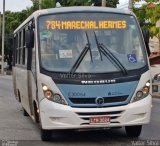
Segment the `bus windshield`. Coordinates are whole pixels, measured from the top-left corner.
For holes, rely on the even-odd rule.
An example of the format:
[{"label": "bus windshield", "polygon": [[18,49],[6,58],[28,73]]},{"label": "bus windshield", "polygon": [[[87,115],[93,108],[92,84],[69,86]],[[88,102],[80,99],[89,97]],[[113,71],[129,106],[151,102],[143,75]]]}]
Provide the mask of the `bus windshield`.
[{"label": "bus windshield", "polygon": [[88,12],[87,14],[81,13],[76,14],[74,13],[48,15],[40,16],[38,20],[39,35],[40,49],[40,63],[42,68],[48,71],[55,72],[63,72],[86,73],[101,73],[118,72],[122,72],[127,73],[127,71],[132,70],[139,69],[143,67],[147,64],[146,53],[144,50],[145,49],[136,20],[133,16],[120,14],[106,13]]}]

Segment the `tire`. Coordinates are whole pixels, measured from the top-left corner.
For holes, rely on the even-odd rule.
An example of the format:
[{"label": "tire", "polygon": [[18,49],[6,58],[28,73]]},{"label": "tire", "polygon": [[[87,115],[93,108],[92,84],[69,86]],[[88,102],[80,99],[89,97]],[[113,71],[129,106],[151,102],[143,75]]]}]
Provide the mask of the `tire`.
[{"label": "tire", "polygon": [[142,129],[142,125],[138,125],[136,126],[126,126],[125,128],[127,136],[130,137],[135,138],[140,136]]},{"label": "tire", "polygon": [[22,103],[21,102],[21,99],[19,89],[18,91],[18,102]]},{"label": "tire", "polygon": [[44,141],[51,141],[52,139],[52,131],[51,130],[47,130],[41,129],[41,140]]},{"label": "tire", "polygon": [[23,107],[23,115],[25,116],[29,116],[29,115]]},{"label": "tire", "polygon": [[40,122],[39,117],[39,113],[37,112],[37,108],[36,104],[33,104],[34,110],[34,114],[35,122],[38,123]]}]

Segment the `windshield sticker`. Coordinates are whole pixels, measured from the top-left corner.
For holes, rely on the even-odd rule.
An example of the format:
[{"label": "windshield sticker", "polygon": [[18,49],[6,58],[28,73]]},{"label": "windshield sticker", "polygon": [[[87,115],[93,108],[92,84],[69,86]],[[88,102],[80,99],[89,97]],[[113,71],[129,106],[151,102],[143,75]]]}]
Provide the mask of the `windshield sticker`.
[{"label": "windshield sticker", "polygon": [[73,50],[59,50],[59,58],[73,58],[72,51]]},{"label": "windshield sticker", "polygon": [[74,29],[78,30],[83,29],[126,29],[127,25],[127,24],[126,20],[108,20],[92,21],[80,21],[82,20],[76,21],[69,21],[53,20],[48,20],[47,19],[46,24],[47,29],[57,30],[57,29],[59,30]]},{"label": "windshield sticker", "polygon": [[134,54],[128,54],[127,57],[128,57],[128,61],[132,63],[136,63],[137,61],[136,55]]},{"label": "windshield sticker", "polygon": [[50,31],[45,31],[41,32],[41,38],[43,39],[47,38],[51,38],[52,34]]}]

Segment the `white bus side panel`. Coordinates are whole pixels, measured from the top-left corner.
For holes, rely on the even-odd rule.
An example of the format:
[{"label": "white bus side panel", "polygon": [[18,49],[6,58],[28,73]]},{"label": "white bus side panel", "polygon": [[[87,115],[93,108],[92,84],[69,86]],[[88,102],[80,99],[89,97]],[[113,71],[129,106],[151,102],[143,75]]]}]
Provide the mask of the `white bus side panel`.
[{"label": "white bus side panel", "polygon": [[28,71],[25,69],[16,67],[16,87],[20,94],[21,102],[22,106],[24,107],[28,114],[30,114],[31,111],[30,110],[29,100],[28,87]]}]

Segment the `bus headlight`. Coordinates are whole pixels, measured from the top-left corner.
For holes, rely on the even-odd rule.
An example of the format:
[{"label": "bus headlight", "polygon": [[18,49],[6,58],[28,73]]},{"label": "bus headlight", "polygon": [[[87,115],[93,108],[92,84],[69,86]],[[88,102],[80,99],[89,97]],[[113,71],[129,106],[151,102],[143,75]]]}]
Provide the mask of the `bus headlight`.
[{"label": "bus headlight", "polygon": [[49,100],[57,103],[66,105],[66,101],[61,97],[62,96],[56,93],[55,94],[47,87],[49,86],[47,86],[43,84],[42,83],[42,87],[44,94],[45,98],[47,98]]},{"label": "bus headlight", "polygon": [[146,97],[147,96],[148,96],[150,88],[150,82],[147,82],[143,88],[141,90],[137,91],[136,95],[133,100],[133,102],[139,101],[140,100]]},{"label": "bus headlight", "polygon": [[143,97],[143,92],[142,91],[138,91],[136,94],[136,98],[140,99],[141,98]]},{"label": "bus headlight", "polygon": [[54,94],[53,97],[53,101],[57,103],[64,104],[65,105],[66,104],[64,99],[58,94]]}]

